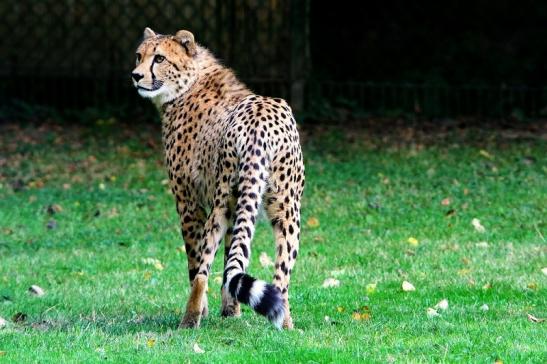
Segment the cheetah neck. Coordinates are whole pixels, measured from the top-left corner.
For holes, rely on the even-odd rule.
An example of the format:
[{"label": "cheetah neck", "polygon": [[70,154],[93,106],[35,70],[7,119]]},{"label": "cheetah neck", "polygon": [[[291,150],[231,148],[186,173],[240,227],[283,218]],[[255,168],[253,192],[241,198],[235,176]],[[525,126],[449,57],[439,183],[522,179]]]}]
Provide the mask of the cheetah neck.
[{"label": "cheetah neck", "polygon": [[164,122],[171,122],[173,118],[165,117],[169,110],[190,108],[194,111],[200,111],[209,115],[219,115],[235,108],[243,98],[253,93],[239,80],[238,80],[233,71],[223,65],[204,47],[198,45],[198,53],[196,56],[195,66],[197,69],[197,76],[187,91],[158,106]]}]

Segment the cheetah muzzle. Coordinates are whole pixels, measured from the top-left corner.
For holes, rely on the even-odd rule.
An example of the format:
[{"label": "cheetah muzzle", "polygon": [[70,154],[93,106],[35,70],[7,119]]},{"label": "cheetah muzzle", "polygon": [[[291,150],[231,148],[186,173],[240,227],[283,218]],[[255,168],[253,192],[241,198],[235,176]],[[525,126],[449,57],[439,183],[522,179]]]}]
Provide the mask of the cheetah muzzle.
[{"label": "cheetah muzzle", "polygon": [[[276,327],[293,328],[288,293],[290,276],[298,254],[300,235],[300,202],[304,186],[304,166],[296,123],[290,107],[284,100],[256,95],[237,79],[232,71],[220,64],[208,50],[196,43],[192,33],[182,30],[173,35],[160,35],[146,27],[143,40],[136,52],[136,66],[132,73],[133,82],[140,95],[151,99],[160,112],[162,120],[162,137],[171,191],[175,199],[188,260],[188,268],[191,291],[180,327],[190,328],[199,327],[202,316],[208,312],[207,301],[208,279],[215,254],[224,238],[224,269],[222,287],[222,316],[240,316],[240,302],[249,305],[253,310],[269,319]],[[276,248],[275,271],[272,285],[246,274],[258,211],[262,204],[265,209],[274,231]]]}]

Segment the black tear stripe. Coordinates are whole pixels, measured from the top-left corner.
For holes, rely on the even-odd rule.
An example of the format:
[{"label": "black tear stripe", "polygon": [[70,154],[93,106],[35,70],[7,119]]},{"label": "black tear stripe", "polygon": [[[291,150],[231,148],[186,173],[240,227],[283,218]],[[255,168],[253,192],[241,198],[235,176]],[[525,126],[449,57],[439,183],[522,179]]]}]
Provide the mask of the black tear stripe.
[{"label": "black tear stripe", "polygon": [[150,69],[152,80],[152,85],[153,85],[156,79],[153,71],[153,67],[155,62],[154,61],[153,59],[151,63]]}]

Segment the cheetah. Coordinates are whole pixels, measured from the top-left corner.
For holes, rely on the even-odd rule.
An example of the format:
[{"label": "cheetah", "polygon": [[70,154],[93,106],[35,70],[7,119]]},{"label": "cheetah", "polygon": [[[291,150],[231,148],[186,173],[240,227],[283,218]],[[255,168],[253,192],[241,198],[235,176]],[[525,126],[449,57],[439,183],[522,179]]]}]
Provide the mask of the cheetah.
[{"label": "cheetah", "polygon": [[[222,65],[207,49],[196,42],[191,32],[182,30],[173,35],[161,35],[146,27],[143,39],[136,52],[136,66],[131,76],[139,95],[152,100],[162,118],[162,138],[171,191],[175,199],[187,255],[190,293],[179,328],[197,328],[208,313],[207,291],[211,264],[224,237],[224,268],[221,291],[221,316],[240,316],[240,303],[246,304],[259,314],[265,316],[278,328],[293,328],[288,293],[290,277],[298,254],[300,237],[300,204],[304,186],[304,165],[295,118],[286,100],[255,95],[239,80],[232,70]],[[276,247],[275,272],[272,284],[254,278],[246,273],[250,258],[251,244],[259,211],[262,205],[273,227]]]}]

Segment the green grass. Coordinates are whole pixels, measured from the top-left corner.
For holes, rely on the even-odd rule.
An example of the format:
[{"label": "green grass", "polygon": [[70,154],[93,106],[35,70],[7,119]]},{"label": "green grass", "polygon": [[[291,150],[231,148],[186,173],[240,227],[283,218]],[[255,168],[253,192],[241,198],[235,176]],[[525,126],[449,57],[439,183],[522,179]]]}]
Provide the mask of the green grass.
[{"label": "green grass", "polygon": [[[296,330],[279,331],[245,307],[241,318],[220,319],[220,285],[216,279],[210,279],[209,305],[211,313],[198,331],[176,329],[188,292],[186,264],[174,205],[165,185],[158,126],[112,125],[103,122],[94,129],[62,125],[27,126],[5,125],[0,130],[0,315],[9,322],[0,332],[0,363],[119,362],[137,363],[200,362],[328,363],[373,362],[545,362],[547,358],[546,324],[528,321],[527,313],[544,319],[547,315],[545,240],[547,198],[545,141],[533,134],[474,129],[425,133],[406,128],[387,133],[318,127],[303,133],[307,178],[304,202],[301,252],[292,278],[291,301]],[[262,251],[274,256],[273,238],[267,222],[260,221],[254,243],[250,273],[268,281],[273,276],[272,268],[263,268],[257,258]],[[450,306],[437,317],[429,318],[425,311],[444,298]],[[31,296],[26,290],[35,283],[47,291],[44,297]],[[162,271],[142,261],[146,257],[160,260],[164,267]],[[321,288],[326,278],[338,278],[340,287]],[[217,257],[211,277],[222,276],[221,257]],[[411,281],[417,291],[402,292],[402,281]],[[478,217],[486,232],[477,232],[470,222]],[[353,319],[353,311],[370,314],[362,320]],[[25,313],[26,320],[13,322],[16,313]],[[202,354],[193,352],[195,342],[206,352]],[[63,211],[48,211],[48,206],[58,204]],[[367,292],[367,284],[377,283],[375,292]],[[417,247],[407,242],[411,236],[419,241]]]}]

